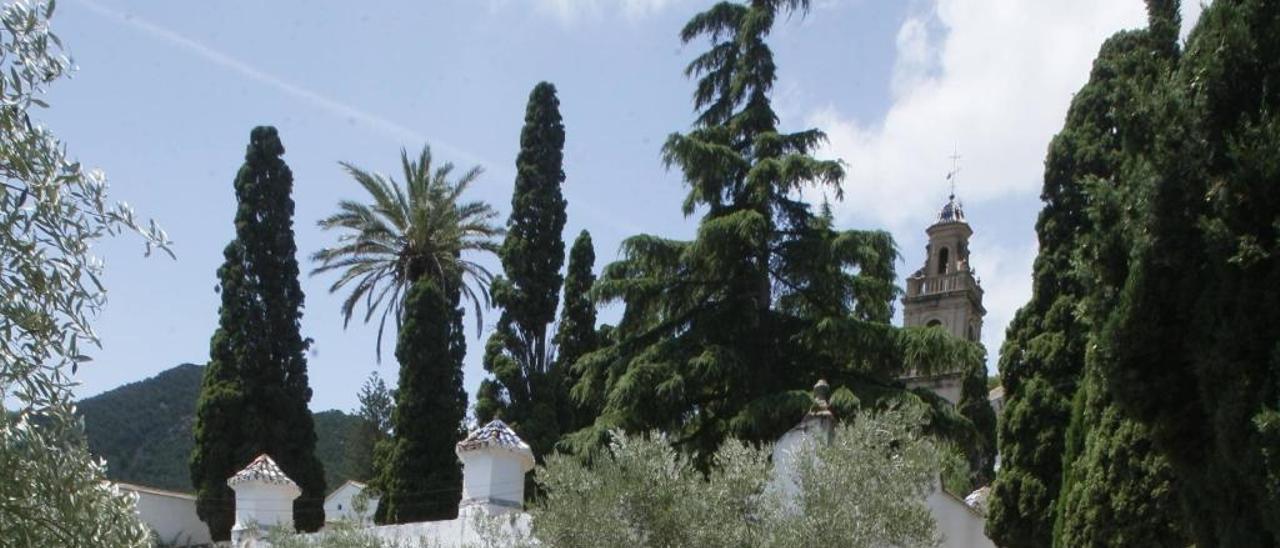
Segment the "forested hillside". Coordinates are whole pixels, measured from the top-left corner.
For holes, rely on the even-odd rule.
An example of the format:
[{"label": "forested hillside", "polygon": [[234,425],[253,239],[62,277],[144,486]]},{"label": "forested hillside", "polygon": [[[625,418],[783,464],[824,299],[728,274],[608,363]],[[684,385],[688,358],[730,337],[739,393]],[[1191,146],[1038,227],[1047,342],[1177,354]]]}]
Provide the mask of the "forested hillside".
[{"label": "forested hillside", "polygon": [[[182,364],[145,380],[128,384],[81,401],[77,410],[83,416],[91,453],[108,461],[108,477],[120,481],[189,492],[191,488],[187,461],[193,445],[192,427],[203,367],[195,364]],[[334,489],[346,480],[347,442],[359,418],[336,410],[314,413],[317,441],[316,452],[325,469],[327,484]]]}]

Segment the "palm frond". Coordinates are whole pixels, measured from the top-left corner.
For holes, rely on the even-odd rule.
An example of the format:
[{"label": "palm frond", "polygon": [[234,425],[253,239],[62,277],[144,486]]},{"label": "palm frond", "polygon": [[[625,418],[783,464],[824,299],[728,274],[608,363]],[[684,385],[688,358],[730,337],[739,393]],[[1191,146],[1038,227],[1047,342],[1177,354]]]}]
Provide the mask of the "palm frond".
[{"label": "palm frond", "polygon": [[388,318],[393,318],[398,328],[403,318],[404,298],[411,283],[427,277],[471,304],[476,315],[477,337],[483,327],[482,308],[491,306],[490,286],[493,275],[470,255],[498,252],[504,229],[496,223],[499,213],[483,201],[461,201],[463,193],[484,172],[478,165],[455,177],[452,163],[433,166],[430,148],[425,145],[415,159],[402,148],[399,161],[403,183],[345,162],[339,164],[371,198],[370,204],[349,200],[339,200],[337,211],[317,222],[323,230],[338,230],[337,245],[314,252],[310,258],[317,263],[311,275],[337,271],[340,275],[329,287],[330,293],[349,291],[341,306],[345,329],[358,308],[364,307],[363,321],[367,323],[379,315],[376,352],[380,360],[382,340]]}]

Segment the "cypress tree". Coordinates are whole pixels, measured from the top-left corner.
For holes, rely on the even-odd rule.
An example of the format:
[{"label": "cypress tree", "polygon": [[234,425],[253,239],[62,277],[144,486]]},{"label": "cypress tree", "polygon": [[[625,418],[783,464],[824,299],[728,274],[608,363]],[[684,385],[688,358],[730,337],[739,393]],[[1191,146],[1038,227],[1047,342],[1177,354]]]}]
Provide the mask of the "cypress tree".
[{"label": "cypress tree", "polygon": [[[593,272],[595,257],[591,236],[588,231],[582,230],[572,245],[563,289],[564,301],[554,341],[557,347],[557,368],[562,374],[566,392],[576,385],[581,375],[573,369],[579,359],[599,346],[599,338],[595,327],[597,311],[590,294],[596,278]],[[562,425],[566,426],[565,431],[573,431],[588,425],[598,414],[603,404],[591,396],[600,394],[601,390],[585,387],[576,394],[581,397],[565,401],[561,408]]]},{"label": "cypress tree", "polygon": [[1123,281],[1124,245],[1132,237],[1117,222],[1119,198],[1132,192],[1127,179],[1151,145],[1154,123],[1147,103],[1167,80],[1176,57],[1177,22],[1165,19],[1164,2],[1153,2],[1150,29],[1118,33],[1103,45],[1087,84],[1075,96],[1064,127],[1049,148],[1043,197],[1046,203],[1037,227],[1042,247],[1035,266],[1033,297],[1012,322],[1000,365],[1008,403],[999,427],[1003,465],[994,486],[988,521],[988,534],[1005,546],[1086,545],[1166,545],[1186,543],[1171,485],[1169,462],[1152,449],[1149,430],[1116,406],[1113,397],[1097,379],[1110,362],[1096,352],[1088,352]]},{"label": "cypress tree", "polygon": [[1280,271],[1280,195],[1273,189],[1280,176],[1274,152],[1280,144],[1280,125],[1274,114],[1280,106],[1280,5],[1268,1],[1226,0],[1208,6],[1190,37],[1171,89],[1159,97],[1160,124],[1148,157],[1150,168],[1132,179],[1136,187],[1124,218],[1132,235],[1122,286],[1098,339],[1098,351],[1112,366],[1100,371],[1117,404],[1150,428],[1154,445],[1173,465],[1178,494],[1197,546],[1275,546],[1280,543],[1280,392],[1280,293],[1273,282]]},{"label": "cypress tree", "polygon": [[221,300],[219,326],[211,340],[211,359],[205,370],[194,429],[195,441],[190,468],[198,499],[197,510],[216,540],[228,540],[234,519],[234,494],[226,485],[226,480],[260,453],[268,453],[303,490],[294,503],[295,527],[300,531],[317,531],[324,523],[322,502],[326,488],[322,466],[314,454],[316,437],[308,403],[311,397],[304,354],[310,343],[299,334],[303,296],[298,280],[298,269],[292,225],[292,173],[280,157],[285,152],[274,127],[257,127],[252,130],[244,164],[234,180],[238,207],[235,217],[236,237],[224,250],[224,264],[218,271]]},{"label": "cypress tree", "polygon": [[498,412],[531,447],[539,459],[550,451],[562,432],[558,410],[568,398],[548,335],[548,326],[554,320],[562,279],[560,271],[564,261],[563,227],[566,221],[565,201],[562,195],[564,130],[554,85],[541,81],[530,93],[516,162],[517,173],[506,237],[499,252],[505,275],[494,280],[492,290],[494,302],[504,310],[486,346],[484,366],[495,377],[480,390],[479,417],[483,423]]},{"label": "cypress tree", "polygon": [[[1063,464],[1063,484],[1057,507],[1055,542],[1061,546],[1161,546],[1186,545],[1189,541],[1173,485],[1173,473],[1168,460],[1153,447],[1149,428],[1129,415],[1117,402],[1101,376],[1114,366],[1105,352],[1086,352],[1082,381],[1074,399]],[[1119,147],[1103,177],[1080,181],[1089,197],[1088,215],[1091,229],[1080,236],[1078,275],[1086,287],[1080,312],[1090,319],[1089,341],[1097,339],[1105,325],[1105,316],[1121,291],[1128,260],[1125,245],[1140,235],[1130,233],[1135,226],[1124,222],[1124,204],[1133,203],[1142,181],[1151,178],[1149,157],[1161,124],[1157,110],[1177,60],[1177,6],[1168,2],[1151,2],[1148,29],[1119,33],[1105,43],[1095,63],[1095,72],[1107,75],[1094,83],[1111,116],[1111,130]]]},{"label": "cypress tree", "polygon": [[809,203],[795,198],[801,188],[824,188],[839,197],[843,170],[838,162],[817,160],[810,154],[826,137],[816,129],[782,134],[769,98],[777,70],[766,39],[778,15],[807,10],[806,0],[754,0],[744,4],[722,2],[691,18],[680,34],[685,43],[707,37],[712,47],[691,62],[686,72],[697,80],[693,103],[699,111],[692,130],[670,136],[662,150],[665,163],[682,171],[689,189],[683,208],[686,215],[705,210],[693,241],[677,241],[646,235],[632,236],[622,244],[623,259],[606,266],[593,291],[601,300],[625,302],[623,317],[612,335],[613,343],[580,359],[576,367],[582,374],[577,391],[599,390],[605,405],[594,423],[567,438],[571,448],[586,450],[607,439],[609,429],[666,431],[680,448],[696,455],[703,466],[726,436],[758,441],[775,439],[811,406],[808,387],[821,377],[837,386],[831,401],[842,414],[890,400],[935,406],[935,429],[971,443],[976,439],[974,424],[939,399],[904,390],[895,378],[908,368],[927,373],[980,359],[976,345],[925,329],[897,329],[889,325],[894,297],[894,243],[884,231],[835,231],[828,216],[816,215]]},{"label": "cypress tree", "polygon": [[374,518],[377,523],[402,523],[455,518],[461,493],[462,471],[454,452],[456,443],[461,439],[461,427],[466,409],[466,396],[462,383],[461,361],[464,349],[457,343],[466,337],[461,328],[462,309],[456,305],[457,298],[444,295],[430,278],[422,277],[409,288],[404,305],[404,319],[399,332],[396,353],[400,368],[396,406],[392,414],[395,435],[378,448],[379,473],[376,486],[382,494]]}]

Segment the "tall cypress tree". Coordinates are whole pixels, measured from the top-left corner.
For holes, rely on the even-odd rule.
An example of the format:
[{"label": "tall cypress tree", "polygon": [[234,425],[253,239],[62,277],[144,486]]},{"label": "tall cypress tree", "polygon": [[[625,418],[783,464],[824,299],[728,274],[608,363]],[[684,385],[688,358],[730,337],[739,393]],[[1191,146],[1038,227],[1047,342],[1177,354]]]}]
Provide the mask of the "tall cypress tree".
[{"label": "tall cypress tree", "polygon": [[[563,291],[563,305],[554,341],[557,347],[557,369],[562,373],[566,393],[577,385],[581,375],[573,369],[579,359],[600,345],[596,329],[597,310],[590,294],[596,278],[593,272],[595,257],[591,235],[584,228],[578,236],[571,247]],[[591,397],[603,391],[585,387],[576,394],[583,397],[564,401],[561,407],[561,422],[566,432],[576,430],[591,423],[603,405]]]},{"label": "tall cypress tree", "polygon": [[1001,370],[1007,401],[1000,427],[1002,468],[994,485],[987,533],[1003,546],[1092,545],[1165,545],[1182,543],[1185,538],[1169,485],[1170,473],[1167,461],[1153,451],[1148,430],[1114,406],[1113,397],[1096,381],[1107,360],[1087,350],[1119,288],[1115,272],[1126,256],[1118,247],[1133,236],[1117,225],[1115,212],[1098,204],[1117,204],[1115,198],[1131,191],[1123,179],[1137,164],[1131,160],[1151,147],[1153,123],[1143,102],[1155,94],[1171,72],[1176,51],[1176,20],[1170,38],[1161,9],[1152,7],[1152,30],[1121,32],[1104,43],[1087,84],[1075,95],[1064,127],[1051,144],[1046,169],[1043,198],[1046,203],[1037,225],[1041,246],[1035,265],[1033,298],[1016,316],[1003,349]]},{"label": "tall cypress tree", "polygon": [[404,318],[400,330],[396,350],[400,373],[396,407],[392,413],[395,435],[380,447],[378,478],[375,486],[382,492],[374,518],[377,523],[401,523],[455,518],[461,491],[462,471],[454,452],[466,410],[466,396],[462,383],[461,361],[464,348],[458,342],[466,337],[461,328],[462,309],[457,306],[457,297],[450,297],[439,290],[429,277],[421,277],[408,291],[404,305]]},{"label": "tall cypress tree", "polygon": [[196,441],[191,458],[192,482],[197,491],[197,512],[208,525],[214,540],[228,540],[234,517],[234,494],[226,485],[226,480],[260,453],[268,453],[303,490],[294,503],[295,527],[301,531],[317,531],[324,523],[322,504],[326,489],[322,465],[314,455],[316,437],[308,403],[311,397],[304,354],[310,342],[300,336],[299,325],[303,303],[293,232],[292,173],[280,157],[285,152],[274,127],[253,128],[245,160],[234,181],[238,206],[235,217],[236,237],[224,250],[224,263],[218,272],[221,295],[219,326],[211,340],[211,358],[204,375],[194,431]]},{"label": "tall cypress tree", "polygon": [[1280,294],[1274,281],[1280,272],[1280,196],[1274,189],[1280,175],[1274,152],[1280,145],[1280,123],[1274,114],[1280,107],[1280,4],[1260,0],[1224,0],[1207,7],[1188,42],[1171,90],[1159,97],[1160,124],[1149,157],[1150,169],[1132,179],[1137,188],[1123,218],[1134,238],[1125,249],[1130,256],[1121,287],[1098,339],[1098,351],[1112,366],[1100,371],[1117,404],[1151,428],[1154,444],[1173,464],[1178,492],[1197,546],[1280,546],[1280,346]]},{"label": "tall cypress tree", "polygon": [[521,136],[511,214],[507,224],[507,233],[499,254],[505,275],[493,281],[492,292],[495,303],[504,309],[502,315],[486,347],[484,366],[495,377],[480,390],[479,417],[483,423],[500,410],[503,416],[531,447],[539,458],[550,451],[562,432],[558,410],[568,398],[553,351],[549,344],[548,326],[554,319],[562,280],[560,269],[564,261],[563,227],[566,221],[565,202],[560,189],[565,177],[562,166],[565,135],[555,88],[551,83],[541,82],[530,93]]},{"label": "tall cypress tree", "polygon": [[[1055,543],[1060,546],[1170,546],[1188,544],[1184,518],[1173,488],[1173,472],[1167,459],[1153,448],[1149,427],[1131,417],[1118,403],[1103,379],[1103,373],[1114,366],[1106,352],[1086,352],[1081,383],[1073,402],[1072,418],[1067,433],[1062,489],[1056,507]],[[1127,243],[1140,236],[1130,232],[1136,225],[1126,224],[1123,204],[1133,203],[1142,181],[1151,178],[1150,157],[1161,123],[1157,112],[1177,59],[1177,4],[1162,1],[1149,3],[1150,21],[1147,29],[1119,33],[1104,44],[1095,63],[1094,93],[1106,108],[1112,134],[1118,147],[1102,171],[1105,175],[1079,181],[1089,198],[1089,230],[1081,233],[1077,273],[1085,289],[1080,313],[1089,318],[1089,342],[1097,338],[1106,324],[1104,318],[1121,290],[1128,262]]]},{"label": "tall cypress tree", "polygon": [[817,160],[810,154],[826,137],[816,129],[782,134],[770,98],[777,70],[766,39],[779,15],[808,9],[806,0],[754,0],[744,3],[722,2],[693,17],[680,33],[685,43],[708,38],[711,48],[693,60],[686,72],[697,80],[694,101],[698,114],[692,131],[670,136],[663,149],[664,162],[681,170],[689,188],[683,212],[705,211],[693,241],[675,241],[644,234],[623,242],[623,259],[607,266],[593,290],[604,301],[624,301],[625,309],[613,343],[578,360],[579,388],[599,389],[605,405],[595,423],[569,437],[569,444],[582,450],[602,442],[613,427],[631,431],[665,430],[680,448],[705,459],[730,435],[749,440],[771,440],[791,426],[810,406],[809,386],[822,377],[834,384],[833,404],[842,414],[890,400],[935,406],[935,429],[972,442],[976,438],[974,424],[939,399],[906,391],[894,379],[908,368],[928,373],[947,367],[966,366],[981,358],[975,345],[926,329],[897,329],[889,325],[894,297],[894,244],[886,232],[839,231],[797,196],[799,189],[821,187],[838,195],[843,172],[839,162]]}]

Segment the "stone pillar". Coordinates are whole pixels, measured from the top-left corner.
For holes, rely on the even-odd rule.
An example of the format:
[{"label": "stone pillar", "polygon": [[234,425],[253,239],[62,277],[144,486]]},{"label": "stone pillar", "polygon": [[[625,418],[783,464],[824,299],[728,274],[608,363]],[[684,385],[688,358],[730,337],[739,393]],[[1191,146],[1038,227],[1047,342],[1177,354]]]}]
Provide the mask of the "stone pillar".
[{"label": "stone pillar", "polygon": [[456,446],[456,453],[463,464],[463,490],[459,508],[460,515],[481,512],[491,515],[520,511],[523,507],[525,474],[533,468],[535,463],[534,456],[529,446],[522,440],[502,421],[496,419],[472,433]]},{"label": "stone pillar", "polygon": [[227,480],[227,484],[235,491],[236,520],[232,530],[231,540],[234,546],[256,540],[264,534],[266,529],[279,526],[293,529],[293,502],[301,493],[300,489],[278,466],[267,454],[261,454],[242,470]]},{"label": "stone pillar", "polygon": [[813,404],[810,410],[798,424],[780,437],[775,444],[772,455],[773,467],[773,476],[770,487],[780,497],[787,508],[794,510],[798,489],[796,479],[798,459],[811,458],[816,445],[830,443],[834,434],[835,418],[829,403],[831,388],[825,380],[819,380],[813,390]]}]

